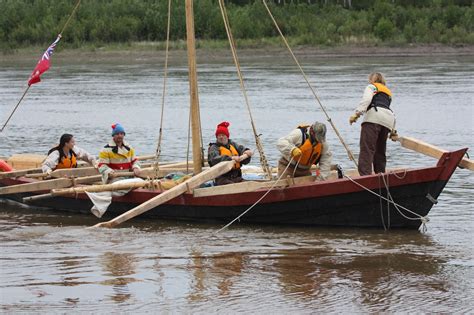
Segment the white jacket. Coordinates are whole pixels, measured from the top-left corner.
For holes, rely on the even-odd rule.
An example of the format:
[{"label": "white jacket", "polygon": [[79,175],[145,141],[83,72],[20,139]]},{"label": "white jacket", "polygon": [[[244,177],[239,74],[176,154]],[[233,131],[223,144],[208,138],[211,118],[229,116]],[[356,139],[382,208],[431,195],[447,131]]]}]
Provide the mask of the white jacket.
[{"label": "white jacket", "polygon": [[[289,134],[279,139],[277,143],[277,148],[281,153],[283,158],[290,162],[291,159],[291,151],[296,147],[300,146],[302,142],[303,138],[302,133],[300,129],[295,129]],[[332,154],[327,143],[328,142],[322,142],[322,150],[320,160],[319,159],[320,179],[325,180],[330,175],[330,171],[332,160]]]},{"label": "white jacket", "polygon": [[362,123],[367,122],[378,124],[383,126],[387,128],[392,131],[395,127],[395,116],[391,110],[384,108],[378,106],[376,111],[373,107],[367,111],[367,109],[371,103],[374,95],[377,90],[373,84],[369,84],[365,89],[362,99],[356,109],[356,113],[364,115],[364,119]]}]

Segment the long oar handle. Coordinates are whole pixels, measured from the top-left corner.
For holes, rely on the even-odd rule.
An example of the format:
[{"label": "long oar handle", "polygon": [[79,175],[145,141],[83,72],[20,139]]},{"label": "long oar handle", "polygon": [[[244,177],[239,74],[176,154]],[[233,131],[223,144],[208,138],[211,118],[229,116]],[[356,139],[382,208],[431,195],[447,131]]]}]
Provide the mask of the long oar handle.
[{"label": "long oar handle", "polygon": [[161,193],[158,195],[115,218],[109,221],[97,224],[93,227],[105,227],[109,228],[114,227],[126,221],[152,209],[184,193],[197,187],[204,182],[215,179],[219,176],[228,172],[233,168],[236,162],[234,161],[228,161],[224,162],[220,162],[209,169],[200,173],[189,179],[166,191]]},{"label": "long oar handle", "polygon": [[31,168],[33,169],[18,170],[7,172],[0,173],[0,179],[9,178],[14,178],[24,176],[27,174],[36,173],[41,172],[41,168]]},{"label": "long oar handle", "polygon": [[21,200],[25,203],[27,203],[34,202],[34,201],[46,199],[52,198],[55,196],[51,193],[47,193],[47,194],[36,195],[36,196],[25,197]]},{"label": "long oar handle", "polygon": [[[392,141],[398,141],[403,147],[428,156],[439,159],[444,153],[449,152],[445,150],[420,140],[410,137],[391,136]],[[469,159],[464,157],[459,163],[459,167],[474,171],[474,160]]]},{"label": "long oar handle", "polygon": [[111,184],[97,185],[74,187],[63,189],[54,189],[50,192],[55,196],[67,195],[88,192],[96,192],[113,191],[131,189],[139,188],[154,185],[158,185],[159,181],[155,180],[156,181],[147,181],[127,183],[121,183],[119,182]]}]

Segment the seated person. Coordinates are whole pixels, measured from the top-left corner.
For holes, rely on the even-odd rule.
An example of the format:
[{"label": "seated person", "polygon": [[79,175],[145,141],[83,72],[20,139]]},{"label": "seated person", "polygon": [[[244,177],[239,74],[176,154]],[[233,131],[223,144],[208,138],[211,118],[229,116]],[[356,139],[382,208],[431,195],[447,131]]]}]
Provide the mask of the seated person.
[{"label": "seated person", "polygon": [[241,182],[243,180],[242,177],[241,165],[249,163],[253,154],[251,150],[241,145],[240,145],[229,139],[228,122],[223,122],[218,125],[215,133],[216,137],[216,143],[210,143],[208,151],[208,162],[211,167],[223,161],[229,161],[234,160],[236,163],[233,169],[227,173],[220,176],[215,179],[215,185],[223,185]]},{"label": "seated person", "polygon": [[75,140],[72,134],[64,134],[60,137],[60,141],[59,145],[49,150],[48,155],[42,165],[42,169],[43,173],[47,173],[49,176],[55,169],[77,168],[77,159],[82,160],[87,162],[96,167],[97,163],[95,157],[79,147],[75,146]]},{"label": "seated person", "polygon": [[[330,174],[332,155],[326,142],[326,127],[324,123],[316,122],[310,126],[299,126],[286,136],[279,139],[277,143],[277,149],[281,152],[282,156],[279,161],[278,166],[278,178],[282,175],[285,169],[287,169],[283,178],[289,177],[298,177],[311,175],[311,165],[319,165],[319,173],[316,179],[323,180],[327,179]],[[290,166],[287,167],[290,162]]]},{"label": "seated person", "polygon": [[112,138],[107,145],[105,145],[99,154],[99,173],[102,174],[104,183],[108,182],[109,173],[111,174],[118,170],[133,171],[136,177],[140,175],[141,169],[138,161],[135,155],[135,151],[131,145],[124,140],[126,134],[122,125],[119,123],[112,125]]}]

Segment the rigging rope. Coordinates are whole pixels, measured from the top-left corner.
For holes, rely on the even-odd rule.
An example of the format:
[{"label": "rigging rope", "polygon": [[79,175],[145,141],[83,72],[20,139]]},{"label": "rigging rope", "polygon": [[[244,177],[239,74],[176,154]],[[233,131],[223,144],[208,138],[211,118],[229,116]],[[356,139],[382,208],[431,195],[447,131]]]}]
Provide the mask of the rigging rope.
[{"label": "rigging rope", "polygon": [[190,148],[191,130],[191,107],[190,109],[188,119],[188,127],[187,144],[186,161],[186,173],[189,173],[189,160]]},{"label": "rigging rope", "polygon": [[82,0],[78,0],[75,7],[74,6],[73,10],[70,15],[68,19],[62,29],[60,33],[58,34],[62,36],[62,34],[68,25],[72,17],[79,6],[81,1]]},{"label": "rigging rope", "polygon": [[[389,191],[389,189],[388,185],[385,181],[385,179],[382,174],[382,178],[384,182],[385,187],[387,191],[387,196],[390,198],[386,198],[381,195],[376,193],[368,188],[357,182],[346,174],[342,175],[348,179],[355,184],[360,187],[374,195],[379,197],[381,199],[385,200],[390,203],[393,204],[401,216],[408,220],[420,220],[422,224],[422,230],[426,232],[426,224],[429,220],[429,218],[425,216],[422,216],[415,212],[395,202]],[[409,217],[402,213],[402,212],[399,208],[403,209],[407,212],[412,214],[417,217]]]},{"label": "rigging rope", "polygon": [[329,122],[343,146],[344,146],[346,150],[350,160],[352,160],[357,168],[358,166],[353,154],[349,148],[344,141],[338,130],[332,121],[325,108],[322,104],[307,76],[296,57],[293,52],[289,44],[281,30],[278,24],[269,8],[266,2],[266,0],[262,0],[263,3],[278,32],[291,55],[296,64],[301,72],[307,84],[320,107],[324,113],[328,122]]},{"label": "rigging rope", "polygon": [[269,192],[273,190],[273,189],[276,185],[281,179],[282,177],[286,175],[286,172],[290,165],[293,160],[293,158],[291,158],[288,164],[280,176],[268,190],[268,191],[253,204],[247,209],[234,219],[223,227],[214,233],[217,234],[227,228],[242,217],[244,215],[248,212],[262,200],[267,196]]},{"label": "rigging rope", "polygon": [[233,58],[236,68],[239,79],[241,91],[242,91],[245,101],[250,118],[251,124],[255,139],[256,147],[259,152],[260,156],[260,162],[263,170],[266,174],[268,179],[272,179],[272,173],[265,155],[264,153],[263,146],[260,140],[260,137],[257,133],[255,125],[251,111],[249,101],[246,90],[241,70],[240,65],[237,54],[235,42],[232,34],[230,26],[229,21],[225,7],[224,0],[219,0],[219,4],[224,23],[230,46]]},{"label": "rigging rope", "polygon": [[160,123],[159,134],[157,146],[155,154],[155,162],[153,165],[154,175],[157,179],[159,168],[159,160],[161,153],[161,148],[163,124],[163,120],[165,103],[165,99],[167,80],[168,69],[169,47],[170,30],[171,12],[171,0],[168,0],[168,8],[167,31],[166,44],[165,53],[164,76],[163,82],[162,97],[162,101]]}]

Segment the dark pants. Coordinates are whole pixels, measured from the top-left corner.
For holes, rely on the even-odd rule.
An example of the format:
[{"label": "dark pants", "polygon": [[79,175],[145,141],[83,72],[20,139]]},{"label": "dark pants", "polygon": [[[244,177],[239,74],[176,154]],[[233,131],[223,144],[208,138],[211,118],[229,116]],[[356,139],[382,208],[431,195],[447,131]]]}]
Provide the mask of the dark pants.
[{"label": "dark pants", "polygon": [[381,173],[385,172],[386,162],[386,144],[388,133],[391,131],[387,128],[378,124],[377,124],[367,122],[362,124],[360,142],[360,151],[358,163],[358,171],[361,176],[372,174],[372,164],[375,173]]},{"label": "dark pants", "polygon": [[243,181],[242,176],[241,170],[240,169],[238,170],[232,170],[229,172],[216,178],[215,180],[215,184],[216,186],[220,185],[224,185],[242,182]]},{"label": "dark pants", "polygon": [[[292,165],[290,165],[283,176],[282,179],[284,179],[288,177],[294,177],[309,176],[311,175],[311,171],[310,169],[306,169],[296,168]],[[287,162],[285,158],[280,158],[278,165],[278,177],[279,179],[288,164],[288,160]]]}]

